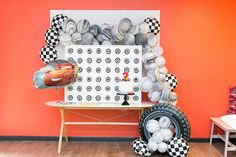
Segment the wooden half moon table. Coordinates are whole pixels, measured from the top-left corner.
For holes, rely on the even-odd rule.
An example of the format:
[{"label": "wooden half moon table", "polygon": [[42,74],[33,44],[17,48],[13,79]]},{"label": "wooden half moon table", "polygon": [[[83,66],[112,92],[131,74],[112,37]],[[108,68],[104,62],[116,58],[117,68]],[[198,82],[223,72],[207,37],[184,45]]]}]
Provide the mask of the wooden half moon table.
[{"label": "wooden half moon table", "polygon": [[[65,141],[68,142],[68,139],[66,125],[137,125],[138,127],[139,123],[137,122],[118,122],[120,121],[114,122],[109,122],[109,120],[112,120],[126,116],[127,116],[137,111],[139,112],[139,118],[140,118],[144,111],[146,109],[153,106],[155,104],[148,102],[143,102],[141,105],[137,104],[124,105],[118,104],[113,104],[103,103],[99,104],[93,103],[78,103],[59,101],[52,101],[44,103],[48,106],[59,108],[61,116],[61,123],[59,140],[58,147],[58,153],[62,152],[61,151],[62,138],[65,137]],[[67,121],[65,118],[65,114],[66,110],[132,110],[133,112],[126,113],[118,115],[115,115],[115,116],[101,121],[100,119],[94,117],[88,116],[79,113],[79,112],[76,114],[95,120],[91,122],[71,121]]]}]

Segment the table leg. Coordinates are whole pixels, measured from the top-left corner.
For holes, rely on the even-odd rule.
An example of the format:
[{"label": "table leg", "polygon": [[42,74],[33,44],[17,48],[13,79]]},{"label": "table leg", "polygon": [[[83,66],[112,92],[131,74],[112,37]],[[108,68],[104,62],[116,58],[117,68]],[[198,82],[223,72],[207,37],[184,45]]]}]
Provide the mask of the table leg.
[{"label": "table leg", "polygon": [[58,153],[62,152],[61,151],[62,139],[64,127],[64,108],[60,108],[61,118],[61,122],[60,133],[58,147]]},{"label": "table leg", "polygon": [[224,157],[227,157],[228,146],[229,138],[229,132],[227,130],[226,132],[225,135],[226,133],[225,139],[226,137],[225,142],[225,146],[224,153]]},{"label": "table leg", "polygon": [[212,142],[214,131],[214,127],[215,125],[213,121],[212,123],[211,129],[210,140],[210,144],[212,144]]},{"label": "table leg", "polygon": [[[63,129],[64,127],[64,133],[65,141],[68,142],[68,138],[66,125],[64,123]],[[66,110],[64,108],[63,113],[63,117],[65,123],[65,116],[64,118],[65,112]]]}]

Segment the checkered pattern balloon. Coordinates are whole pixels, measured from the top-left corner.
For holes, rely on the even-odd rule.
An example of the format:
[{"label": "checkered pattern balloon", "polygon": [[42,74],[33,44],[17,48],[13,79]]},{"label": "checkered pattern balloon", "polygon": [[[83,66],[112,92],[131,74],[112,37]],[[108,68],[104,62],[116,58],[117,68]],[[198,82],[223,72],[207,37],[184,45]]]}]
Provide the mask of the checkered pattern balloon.
[{"label": "checkered pattern balloon", "polygon": [[157,35],[159,33],[160,29],[160,25],[159,21],[155,18],[147,18],[143,21],[146,22],[149,26],[149,33],[154,33],[152,34]]},{"label": "checkered pattern balloon", "polygon": [[47,30],[45,34],[45,40],[47,44],[55,47],[55,46],[59,45],[60,41],[59,38],[59,34],[57,30],[53,28],[51,28]]},{"label": "checkered pattern balloon", "polygon": [[53,61],[57,59],[57,51],[54,49],[55,48],[49,45],[47,45],[43,47],[40,52],[40,56],[41,60],[45,63],[47,63],[51,61]]},{"label": "checkered pattern balloon", "polygon": [[177,83],[178,83],[176,76],[170,73],[168,73],[167,75],[166,73],[165,82],[167,82],[169,84],[172,91],[177,87]]},{"label": "checkered pattern balloon", "polygon": [[136,153],[140,155],[141,156],[148,157],[146,156],[151,156],[152,153],[151,152],[148,148],[147,143],[143,141],[140,139],[135,139],[137,140],[133,141],[132,146],[135,152]]},{"label": "checkered pattern balloon", "polygon": [[173,157],[185,157],[187,154],[189,150],[189,146],[186,141],[183,138],[179,137],[175,137],[173,138],[169,141],[167,143],[167,150],[170,156]]},{"label": "checkered pattern balloon", "polygon": [[57,15],[53,17],[51,24],[51,27],[56,29],[57,31],[62,30],[62,25],[66,18],[67,20],[68,18],[68,17],[62,14],[57,14]]}]

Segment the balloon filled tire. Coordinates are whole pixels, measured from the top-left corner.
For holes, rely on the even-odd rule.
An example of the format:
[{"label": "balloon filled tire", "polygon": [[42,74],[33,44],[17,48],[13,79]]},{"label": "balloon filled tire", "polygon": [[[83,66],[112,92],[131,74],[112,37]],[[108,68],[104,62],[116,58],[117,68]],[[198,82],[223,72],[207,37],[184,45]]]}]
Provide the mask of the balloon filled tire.
[{"label": "balloon filled tire", "polygon": [[189,140],[191,131],[190,128],[189,122],[186,116],[181,109],[175,106],[165,103],[160,103],[150,108],[144,112],[140,120],[139,125],[139,132],[141,137],[144,141],[148,141],[148,139],[153,135],[147,131],[146,128],[147,122],[152,119],[158,120],[162,117],[164,116],[168,117],[171,121],[173,127],[172,132],[173,130],[174,137],[181,137],[185,139],[187,141]]}]

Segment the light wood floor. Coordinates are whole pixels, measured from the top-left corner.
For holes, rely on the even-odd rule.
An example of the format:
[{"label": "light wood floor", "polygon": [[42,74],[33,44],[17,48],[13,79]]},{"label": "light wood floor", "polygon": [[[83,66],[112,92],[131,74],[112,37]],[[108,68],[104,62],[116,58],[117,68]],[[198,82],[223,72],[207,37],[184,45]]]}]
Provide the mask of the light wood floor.
[{"label": "light wood floor", "polygon": [[[57,154],[57,142],[55,141],[44,142],[34,141],[0,141],[0,157],[78,157],[108,157],[137,157],[137,156],[132,149],[130,142],[73,142],[63,143],[62,152],[61,154]],[[206,143],[190,143],[190,151],[186,157],[221,157],[223,156],[221,152],[223,151],[223,144],[214,144],[214,147]],[[228,157],[236,157],[236,152],[230,152]],[[167,154],[158,154],[158,156],[163,157],[167,157]],[[157,156],[155,154],[152,156]]]}]

